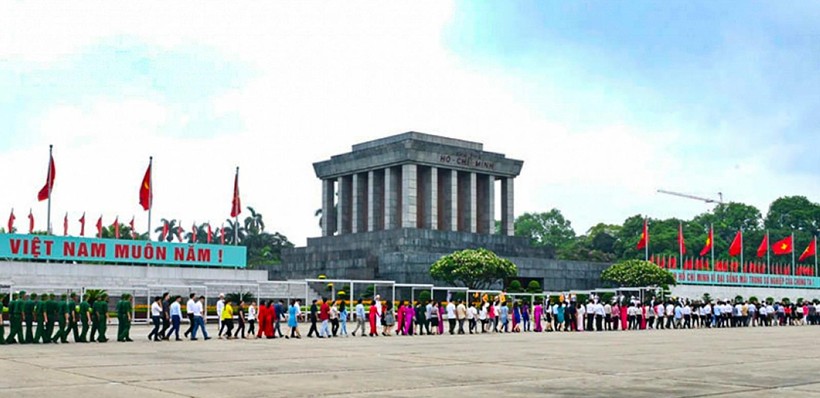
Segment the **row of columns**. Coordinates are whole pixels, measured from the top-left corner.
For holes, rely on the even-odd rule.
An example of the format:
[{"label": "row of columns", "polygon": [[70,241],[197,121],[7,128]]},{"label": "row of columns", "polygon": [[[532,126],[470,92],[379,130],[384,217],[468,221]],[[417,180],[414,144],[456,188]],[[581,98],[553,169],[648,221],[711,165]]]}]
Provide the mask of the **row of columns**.
[{"label": "row of columns", "polygon": [[[413,228],[491,234],[495,232],[495,182],[497,177],[486,174],[411,164],[396,166],[322,180],[322,224],[323,236],[402,228]],[[513,236],[514,208],[514,178],[501,177],[501,234]]]}]

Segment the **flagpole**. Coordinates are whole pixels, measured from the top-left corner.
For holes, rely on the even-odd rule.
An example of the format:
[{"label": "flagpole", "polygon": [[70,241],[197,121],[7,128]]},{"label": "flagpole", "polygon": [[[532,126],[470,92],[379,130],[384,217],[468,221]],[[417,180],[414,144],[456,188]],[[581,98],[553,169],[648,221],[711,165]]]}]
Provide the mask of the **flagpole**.
[{"label": "flagpole", "polygon": [[767,274],[771,274],[770,253],[769,231],[767,229],[766,234],[766,249],[767,267],[766,272]]},{"label": "flagpole", "polygon": [[713,271],[715,266],[714,261],[714,235],[713,226],[714,225],[710,224],[710,228],[709,237],[711,240],[710,244],[711,256],[711,268]]},{"label": "flagpole", "polygon": [[48,192],[47,217],[47,234],[50,235],[52,234],[51,221],[50,222],[51,212],[51,195],[52,187],[51,180],[52,158],[52,154],[53,146],[51,143],[49,146],[49,160],[47,176],[47,183],[46,181]]},{"label": "flagpole", "polygon": [[740,265],[739,269],[740,273],[743,273],[744,267],[744,243],[743,232],[743,228],[741,225],[740,232],[740,248],[741,246],[740,255]]},{"label": "flagpole", "polygon": [[649,249],[649,242],[650,244],[649,235],[649,229],[648,218],[649,217],[645,218],[646,231],[645,236],[646,241],[645,248],[645,261],[649,261],[649,253],[648,255]]},{"label": "flagpole", "polygon": [[814,238],[815,254],[815,270],[814,275],[815,277],[818,276],[818,265],[817,246],[817,237],[815,234]]},{"label": "flagpole", "polygon": [[795,251],[794,249],[795,245],[794,234],[792,231],[791,236],[791,250],[792,258],[791,271],[790,275],[794,277],[795,271]]},{"label": "flagpole", "polygon": [[682,232],[682,221],[679,221],[679,233],[678,237],[679,251],[679,256],[681,265],[681,269],[683,269],[683,262],[684,264],[683,255],[683,245],[681,240]]},{"label": "flagpole", "polygon": [[153,156],[149,156],[149,191],[148,200],[149,204],[148,213],[148,241],[151,241],[151,226],[153,198],[153,170],[152,166]]},{"label": "flagpole", "polygon": [[[238,222],[238,215],[234,216],[235,219],[234,232],[235,237],[234,242],[235,246],[238,245],[238,231],[239,227]],[[238,178],[239,168],[237,165],[236,170],[236,178],[235,176],[238,185]],[[233,199],[236,200],[236,198]]]}]

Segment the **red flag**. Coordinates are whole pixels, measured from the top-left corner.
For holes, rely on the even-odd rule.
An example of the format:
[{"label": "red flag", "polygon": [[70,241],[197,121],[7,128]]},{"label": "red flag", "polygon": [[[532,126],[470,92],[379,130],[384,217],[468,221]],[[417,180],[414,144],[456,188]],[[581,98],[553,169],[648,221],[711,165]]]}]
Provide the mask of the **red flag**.
[{"label": "red flag", "polygon": [[765,257],[769,249],[768,237],[768,233],[764,235],[763,239],[757,250],[757,257],[760,258]]},{"label": "red flag", "polygon": [[177,226],[176,235],[179,242],[182,242],[182,236],[183,230],[181,226],[181,222],[180,225]]},{"label": "red flag", "polygon": [[30,209],[30,212],[28,216],[29,222],[29,234],[32,234],[34,229],[34,217]]},{"label": "red flag", "polygon": [[7,227],[8,227],[7,232],[8,233],[10,234],[13,233],[13,229],[14,221],[17,219],[15,218],[13,209],[12,209],[9,217]]},{"label": "red flag", "polygon": [[50,158],[47,175],[47,179],[45,184],[38,194],[38,200],[41,201],[49,199],[51,193],[53,188],[55,176],[55,167],[53,158],[50,154]]},{"label": "red flag", "polygon": [[810,243],[801,255],[798,261],[801,262],[803,261],[810,256],[814,256],[816,253],[816,238],[810,242]]},{"label": "red flag", "polygon": [[679,249],[680,254],[682,255],[686,254],[686,250],[685,241],[682,228],[682,223],[679,223],[678,239]]},{"label": "red flag", "polygon": [[772,252],[776,255],[783,255],[792,253],[793,247],[792,236],[789,236],[777,242],[773,245]]},{"label": "red flag", "polygon": [[152,191],[151,180],[152,164],[153,163],[149,162],[149,166],[145,173],[141,186],[140,185],[139,200],[140,204],[144,210],[149,210],[152,205]]},{"label": "red flag", "polygon": [[223,224],[220,229],[220,241],[223,246],[225,243],[225,237],[224,224]]},{"label": "red flag", "polygon": [[738,256],[741,254],[742,248],[743,243],[742,230],[739,230],[736,235],[731,244],[729,248],[729,255],[732,257]]},{"label": "red flag", "polygon": [[79,220],[81,227],[80,232],[80,236],[84,236],[85,220],[85,214],[84,212],[82,216]]},{"label": "red flag", "polygon": [[647,247],[649,240],[648,221],[649,220],[645,218],[641,235],[639,242],[637,244],[636,249],[641,250],[639,249],[644,249]]},{"label": "red flag", "polygon": [[117,216],[113,225],[114,229],[115,237],[116,239],[120,239],[120,225],[118,221],[118,216]]},{"label": "red flag", "polygon": [[161,234],[160,241],[165,241],[167,236],[168,236],[170,226],[166,220],[163,225],[162,231]]},{"label": "red flag", "polygon": [[712,248],[713,242],[713,228],[710,224],[710,228],[704,248],[700,251],[700,256],[703,256],[710,252]]},{"label": "red flag", "polygon": [[677,269],[677,257],[673,257],[675,256],[669,258],[669,268],[672,269]]},{"label": "red flag", "polygon": [[197,234],[198,232],[197,227],[195,221],[192,226],[192,234],[191,232],[192,238],[192,243],[197,243]]},{"label": "red flag", "polygon": [[212,241],[212,230],[210,224],[207,224],[207,242],[209,245]]},{"label": "red flag", "polygon": [[657,262],[656,262],[654,254],[650,256],[649,261],[656,264],[657,266]]},{"label": "red flag", "polygon": [[132,219],[129,224],[131,231],[132,239],[135,239],[136,241],[137,235],[135,231],[135,220],[133,215],[132,218]]},{"label": "red flag", "polygon": [[237,217],[241,212],[241,204],[238,185],[238,166],[235,177],[234,190],[232,202],[231,217]]},{"label": "red flag", "polygon": [[64,219],[64,236],[67,236],[68,234],[68,215],[66,212]]},{"label": "red flag", "polygon": [[98,234],[97,235],[98,238],[102,238],[102,231],[103,227],[102,216],[100,216],[97,222],[96,226]]}]

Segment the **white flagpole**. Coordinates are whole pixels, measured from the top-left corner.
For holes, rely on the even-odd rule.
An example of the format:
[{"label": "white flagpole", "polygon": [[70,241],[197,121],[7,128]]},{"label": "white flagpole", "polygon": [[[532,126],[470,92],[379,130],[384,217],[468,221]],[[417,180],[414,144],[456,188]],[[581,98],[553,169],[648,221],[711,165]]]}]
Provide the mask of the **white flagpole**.
[{"label": "white flagpole", "polygon": [[740,253],[740,265],[739,269],[740,273],[743,273],[744,267],[744,241],[743,232],[743,228],[741,225],[740,232],[740,244],[741,248]]},{"label": "white flagpole", "polygon": [[818,265],[817,246],[817,237],[815,234],[814,238],[815,254],[815,271],[814,275],[815,277],[818,276]]},{"label": "white flagpole", "polygon": [[766,234],[766,249],[767,267],[766,272],[767,274],[771,274],[770,252],[770,250],[769,231],[767,229]]},{"label": "white flagpole", "polygon": [[792,258],[791,271],[790,275],[794,277],[795,271],[795,245],[794,234],[792,231],[791,238],[791,250]]},{"label": "white flagpole", "polygon": [[650,241],[649,236],[650,236],[649,231],[648,217],[646,217],[645,220],[645,225],[646,227],[644,233],[645,231],[645,261],[649,261],[649,253],[648,255],[649,249],[649,245]]},{"label": "white flagpole", "polygon": [[149,156],[149,195],[148,202],[149,200],[148,219],[148,241],[151,241],[151,226],[153,198],[153,168],[152,166],[153,156]]},{"label": "white flagpole", "polygon": [[713,226],[714,225],[710,224],[710,228],[709,237],[710,241],[711,259],[711,268],[713,271],[715,266],[714,261],[715,263],[714,254],[714,235]]},{"label": "white flagpole", "polygon": [[[234,233],[234,246],[238,245],[238,231],[239,227],[238,222],[238,215],[235,216]],[[239,168],[237,165],[236,170],[236,183],[238,187],[238,178]],[[234,196],[234,200],[236,199]]]},{"label": "white flagpole", "polygon": [[53,158],[52,153],[53,145],[49,144],[49,160],[47,176],[47,180],[46,184],[47,184],[48,195],[47,216],[47,234],[50,235],[52,234],[52,230],[50,218],[51,216],[51,199],[52,189],[51,178],[52,160]]},{"label": "white flagpole", "polygon": [[682,270],[683,268],[683,261],[684,263],[683,256],[683,242],[681,241],[682,233],[682,221],[679,221],[679,234],[678,238],[679,242],[678,241],[679,247],[679,256],[681,264],[680,265]]}]

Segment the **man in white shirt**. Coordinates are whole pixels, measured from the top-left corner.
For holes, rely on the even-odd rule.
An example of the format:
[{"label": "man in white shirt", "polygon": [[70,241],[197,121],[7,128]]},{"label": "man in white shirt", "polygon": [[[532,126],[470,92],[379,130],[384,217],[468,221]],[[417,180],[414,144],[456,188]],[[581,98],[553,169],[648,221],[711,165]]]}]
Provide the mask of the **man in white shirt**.
[{"label": "man in white shirt", "polygon": [[175,334],[175,341],[179,341],[183,340],[179,338],[179,331],[182,317],[181,304],[182,296],[176,296],[170,306],[169,312],[171,319],[172,326],[170,330],[166,333],[165,339],[169,340],[171,335]]},{"label": "man in white shirt", "polygon": [[748,307],[747,305],[748,314],[748,318],[746,324],[746,326],[755,326],[755,322],[757,318],[757,307],[753,302],[749,302]]},{"label": "man in white shirt", "polygon": [[222,337],[223,329],[222,314],[224,310],[225,306],[224,293],[219,293],[219,299],[216,305],[216,309],[218,322],[218,337]]},{"label": "man in white shirt", "polygon": [[603,324],[605,313],[604,306],[600,302],[596,302],[593,306],[594,315],[595,319],[596,327],[596,331],[603,331]]},{"label": "man in white shirt", "polygon": [[458,304],[456,307],[456,318],[458,322],[458,334],[465,334],[463,327],[466,319],[467,314],[467,310],[463,302],[464,301],[459,300]]},{"label": "man in white shirt", "polygon": [[194,327],[193,306],[196,303],[195,298],[195,293],[190,293],[189,298],[186,304],[186,314],[189,321],[189,327],[184,333],[185,338],[188,338]]},{"label": "man in white shirt", "polygon": [[471,302],[467,310],[466,316],[469,325],[468,330],[469,328],[469,334],[473,334],[476,328],[477,323],[476,319],[478,316],[478,312],[474,305]]},{"label": "man in white shirt", "polygon": [[197,330],[201,329],[205,340],[209,340],[210,339],[205,328],[204,311],[205,297],[201,295],[199,301],[194,304],[193,309],[193,313],[195,326],[191,334],[191,340],[197,340]]},{"label": "man in white shirt", "polygon": [[594,329],[595,312],[594,305],[592,300],[588,300],[585,306],[585,310],[586,316],[584,329],[587,331],[593,331]]},{"label": "man in white shirt", "polygon": [[675,306],[670,302],[672,301],[668,302],[665,309],[666,323],[666,328],[668,329],[672,329],[674,324],[674,310]]},{"label": "man in white shirt", "polygon": [[663,302],[661,301],[656,304],[654,308],[656,316],[656,322],[655,329],[664,329],[665,309]]},{"label": "man in white shirt", "polygon": [[451,301],[449,301],[446,307],[446,312],[449,325],[449,332],[452,336],[455,332],[456,322],[456,308],[455,304]]},{"label": "man in white shirt", "polygon": [[606,303],[606,305],[604,305],[605,323],[605,330],[610,331],[612,328],[611,322],[612,318],[612,307],[610,303]]},{"label": "man in white shirt", "polygon": [[161,341],[160,330],[160,322],[162,314],[162,307],[160,303],[162,298],[158,296],[154,298],[154,301],[151,306],[151,314],[152,322],[154,326],[148,337],[149,340],[157,341]]}]

